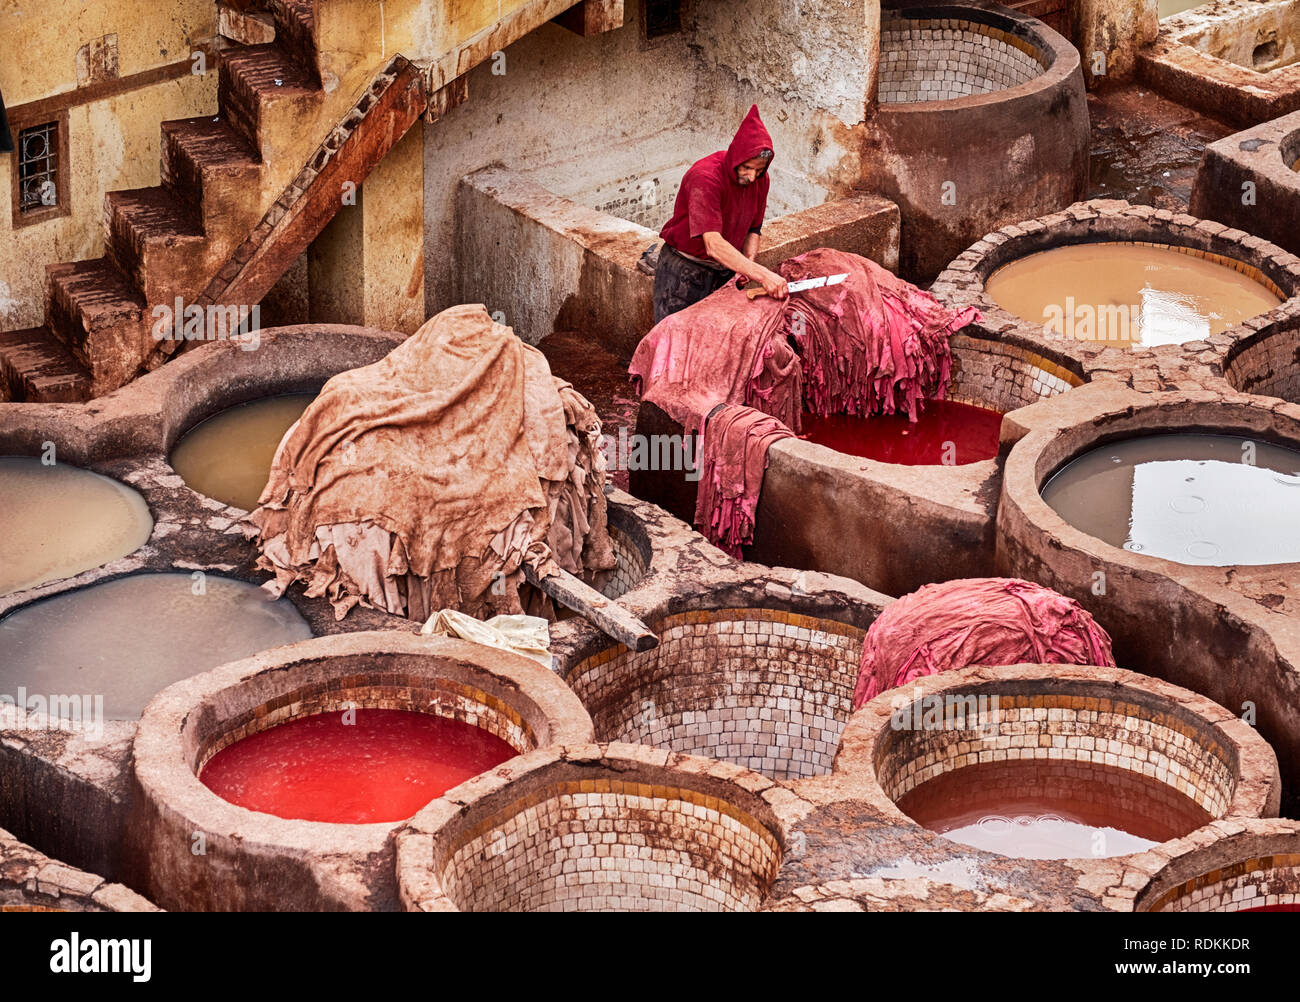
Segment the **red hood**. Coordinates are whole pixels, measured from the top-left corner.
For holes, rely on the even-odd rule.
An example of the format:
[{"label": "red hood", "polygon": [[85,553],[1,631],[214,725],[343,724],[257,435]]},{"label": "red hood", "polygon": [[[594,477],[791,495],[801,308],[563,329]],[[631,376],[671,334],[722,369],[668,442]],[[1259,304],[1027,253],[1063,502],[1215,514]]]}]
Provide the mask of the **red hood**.
[{"label": "red hood", "polygon": [[724,162],[729,176],[734,181],[734,171],[743,162],[754,157],[761,151],[774,149],[770,135],[761,120],[757,106],[753,104],[741,124],[727,150]]}]

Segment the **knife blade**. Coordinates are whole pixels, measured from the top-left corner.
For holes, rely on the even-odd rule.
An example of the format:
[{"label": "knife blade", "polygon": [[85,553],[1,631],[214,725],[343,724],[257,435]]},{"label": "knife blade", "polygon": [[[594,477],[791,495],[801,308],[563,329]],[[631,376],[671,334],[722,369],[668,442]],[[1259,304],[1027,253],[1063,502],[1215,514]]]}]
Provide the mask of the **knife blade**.
[{"label": "knife blade", "polygon": [[[847,272],[835,275],[810,278],[788,283],[787,292],[792,293],[806,291],[811,289],[840,284],[846,281],[848,277]],[[746,294],[751,300],[766,294],[761,284],[755,283],[745,288]]]}]

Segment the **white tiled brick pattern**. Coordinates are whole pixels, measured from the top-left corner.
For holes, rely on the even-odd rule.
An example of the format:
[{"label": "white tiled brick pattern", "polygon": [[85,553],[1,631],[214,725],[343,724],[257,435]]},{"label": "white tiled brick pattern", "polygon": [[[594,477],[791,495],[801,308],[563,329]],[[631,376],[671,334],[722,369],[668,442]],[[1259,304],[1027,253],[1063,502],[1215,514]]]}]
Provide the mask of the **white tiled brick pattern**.
[{"label": "white tiled brick pattern", "polygon": [[879,99],[882,104],[948,100],[997,91],[1022,84],[1042,74],[1046,60],[1040,53],[1036,57],[1010,41],[1010,34],[978,23],[955,19],[916,20],[886,14],[881,22]]},{"label": "white tiled brick pattern", "polygon": [[593,717],[597,740],[644,743],[733,762],[776,779],[801,778],[829,773],[839,738],[850,712],[860,659],[863,632],[843,624],[765,610],[722,610],[672,616],[659,625],[660,643],[654,650],[637,654],[619,646],[576,665],[567,680]]},{"label": "white tiled brick pattern", "polygon": [[1002,343],[958,334],[950,339],[953,361],[952,378],[945,398],[1005,413],[1059,394],[1082,383],[1081,378],[1047,359],[1025,349]]},{"label": "white tiled brick pattern", "polygon": [[640,551],[626,534],[611,526],[608,533],[617,559],[617,566],[611,571],[599,573],[596,577],[595,586],[606,598],[616,599],[639,584],[647,572],[647,564]]},{"label": "white tiled brick pattern", "polygon": [[1234,767],[1228,753],[1213,737],[1209,727],[1178,718],[1172,711],[1152,709],[1131,701],[1115,702],[1099,697],[1001,695],[996,726],[987,738],[971,727],[891,730],[877,749],[876,771],[882,788],[895,801],[916,786],[940,774],[971,765],[1015,759],[1047,759],[1098,763],[1142,774],[1180,791],[1215,817],[1223,815],[1235,790]]},{"label": "white tiled brick pattern", "polygon": [[1150,910],[1157,911],[1230,912],[1268,906],[1300,904],[1300,854],[1292,853],[1252,858],[1223,866],[1167,891]]},{"label": "white tiled brick pattern", "polygon": [[715,799],[672,787],[606,780],[593,782],[550,784],[478,825],[475,834],[451,852],[440,868],[443,889],[462,911],[755,911],[769,890],[781,861],[776,838],[753,818]]}]

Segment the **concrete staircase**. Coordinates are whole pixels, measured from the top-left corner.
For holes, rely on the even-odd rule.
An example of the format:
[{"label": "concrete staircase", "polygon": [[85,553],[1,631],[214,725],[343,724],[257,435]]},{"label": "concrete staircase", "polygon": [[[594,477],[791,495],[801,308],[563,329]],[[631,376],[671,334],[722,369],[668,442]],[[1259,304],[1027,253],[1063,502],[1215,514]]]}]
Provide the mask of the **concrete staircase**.
[{"label": "concrete staircase", "polygon": [[323,172],[346,178],[358,184],[424,110],[424,85],[419,71],[400,56],[390,61],[338,123],[320,120],[325,106],[315,34],[315,0],[270,0],[275,41],[257,44],[226,43],[218,50],[218,110],[213,116],[162,123],[160,186],[107,193],[104,206],[105,254],[101,258],[46,266],[44,326],[0,334],[0,401],[75,402],[107,393],[163,361],[185,343],[155,337],[155,306],[175,304],[254,306],[341,207],[339,183],[321,184]]}]

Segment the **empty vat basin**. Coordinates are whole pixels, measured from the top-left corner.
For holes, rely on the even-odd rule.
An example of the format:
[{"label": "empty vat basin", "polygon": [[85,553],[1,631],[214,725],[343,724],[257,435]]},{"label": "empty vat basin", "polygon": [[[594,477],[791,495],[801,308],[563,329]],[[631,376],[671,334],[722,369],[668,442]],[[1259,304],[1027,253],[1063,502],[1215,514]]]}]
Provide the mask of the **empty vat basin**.
[{"label": "empty vat basin", "polygon": [[784,838],[781,826],[765,797],[774,784],[759,775],[697,758],[685,757],[669,768],[651,763],[634,745],[585,745],[526,756],[457,788],[455,799],[434,801],[398,836],[398,881],[407,908],[472,911],[756,911],[769,892],[781,863]]},{"label": "empty vat basin", "polygon": [[274,454],[285,433],[298,419],[316,394],[286,394],[253,401],[229,408],[201,422],[184,435],[174,447],[170,459],[172,466],[193,490],[227,504],[250,511],[257,507],[259,497],[266,484]]},{"label": "empty vat basin", "polygon": [[1078,529],[1115,546],[1181,563],[1219,566],[1300,562],[1300,451],[1236,436],[1194,433],[1148,435],[1121,440],[1093,449],[1067,464],[1044,485],[1041,496],[1063,518]]},{"label": "empty vat basin", "polygon": [[68,577],[131,553],[148,541],[154,523],[142,496],[118,481],[63,463],[45,465],[37,458],[0,456],[0,509],[7,525],[0,533],[0,595]]},{"label": "empty vat basin", "polygon": [[570,671],[566,680],[591,714],[598,740],[642,743],[729,761],[775,778],[792,779],[829,773],[841,731],[850,713],[864,631],[844,623],[775,609],[732,608],[672,614],[653,623],[661,643],[651,651],[633,652],[620,645],[587,657]]}]

